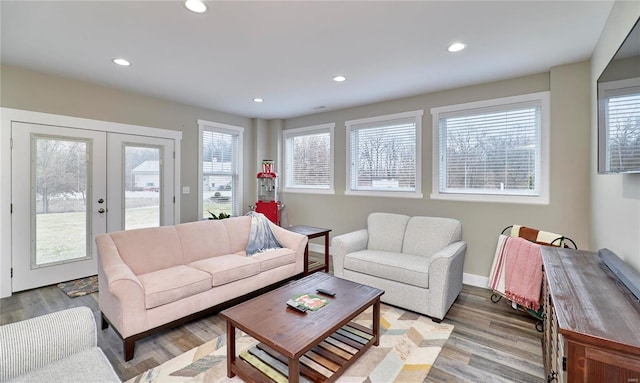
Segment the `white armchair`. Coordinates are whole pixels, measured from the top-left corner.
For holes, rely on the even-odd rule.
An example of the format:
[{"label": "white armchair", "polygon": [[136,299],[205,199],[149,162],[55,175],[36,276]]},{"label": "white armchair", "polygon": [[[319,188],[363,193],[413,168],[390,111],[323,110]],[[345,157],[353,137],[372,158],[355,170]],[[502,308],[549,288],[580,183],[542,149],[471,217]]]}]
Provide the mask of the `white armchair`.
[{"label": "white armchair", "polygon": [[332,239],[334,271],[335,276],[382,289],[386,293],[380,298],[383,302],[423,314],[441,321],[462,289],[463,268],[467,244],[461,240],[461,223],[455,219],[434,217],[411,217],[403,215],[386,213],[371,213],[367,220],[367,228],[337,236]]},{"label": "white armchair", "polygon": [[21,382],[120,382],[113,368],[97,344],[96,324],[92,311],[86,307],[76,307],[5,325],[0,327],[0,381]]}]

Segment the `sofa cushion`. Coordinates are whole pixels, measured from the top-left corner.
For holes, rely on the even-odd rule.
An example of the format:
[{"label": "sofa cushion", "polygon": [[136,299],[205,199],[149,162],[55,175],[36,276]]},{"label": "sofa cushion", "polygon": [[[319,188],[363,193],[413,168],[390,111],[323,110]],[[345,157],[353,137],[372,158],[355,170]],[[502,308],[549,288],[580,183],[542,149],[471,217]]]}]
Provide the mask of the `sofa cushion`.
[{"label": "sofa cushion", "polygon": [[425,288],[429,287],[428,273],[429,259],[422,256],[409,254],[370,250],[362,250],[356,252],[350,253],[345,256],[344,265],[345,269],[420,287]]},{"label": "sofa cushion", "polygon": [[108,360],[100,348],[96,347],[90,348],[32,371],[24,375],[19,376],[6,382],[116,382],[121,382]]},{"label": "sofa cushion", "polygon": [[404,215],[385,213],[373,213],[368,216],[367,224],[368,236],[369,238],[367,248],[371,250],[394,252],[401,252],[407,223],[410,217]]},{"label": "sofa cushion", "polygon": [[296,254],[293,250],[286,248],[280,248],[276,249],[270,249],[266,251],[257,253],[250,257],[260,262],[260,270],[264,271],[276,268],[285,265],[295,263],[296,259]]},{"label": "sofa cushion", "polygon": [[234,253],[246,250],[251,228],[251,216],[241,216],[239,217],[234,217],[227,219],[221,221],[225,226],[230,234],[230,245],[231,249],[229,253]]},{"label": "sofa cushion", "polygon": [[120,256],[133,272],[136,275],[146,274],[154,271],[161,270],[171,267],[184,264],[184,260],[180,240],[174,226],[164,226],[160,227],[137,229],[111,233],[109,234],[117,248]]},{"label": "sofa cushion", "polygon": [[202,221],[192,222],[176,225],[175,227],[180,239],[184,255],[185,264],[208,258],[231,253],[231,244],[230,235],[225,226],[221,220],[204,220]]},{"label": "sofa cushion", "polygon": [[179,300],[211,289],[211,275],[205,272],[183,265],[173,267],[137,276],[143,286],[145,297],[145,303],[146,309],[149,309]]},{"label": "sofa cushion", "polygon": [[233,254],[229,254],[202,260],[191,263],[188,266],[207,272],[212,276],[212,286],[218,286],[255,275],[260,273],[260,261],[251,257],[245,257]]},{"label": "sofa cushion", "polygon": [[434,217],[423,217],[417,216],[411,218],[407,224],[403,242],[402,253],[426,256],[430,258],[433,254],[454,242],[461,240],[461,223],[457,220],[448,218]]}]

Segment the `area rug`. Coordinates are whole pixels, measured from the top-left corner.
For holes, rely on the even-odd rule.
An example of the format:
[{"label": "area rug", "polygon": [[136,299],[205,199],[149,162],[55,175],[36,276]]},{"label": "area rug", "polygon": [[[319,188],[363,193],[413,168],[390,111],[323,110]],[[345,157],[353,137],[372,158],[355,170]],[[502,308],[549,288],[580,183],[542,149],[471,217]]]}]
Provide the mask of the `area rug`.
[{"label": "area rug", "polygon": [[[346,371],[337,381],[341,383],[385,383],[422,382],[428,374],[431,367],[453,330],[453,325],[443,323],[437,324],[427,317],[382,304],[381,309],[381,337],[379,346],[371,348]],[[226,378],[226,335],[222,335],[210,341],[170,360],[131,379],[126,383],[202,383],[207,382],[218,383],[243,382],[239,377]],[[258,341],[239,331],[236,338],[236,349],[238,354],[252,347]],[[364,326],[371,327],[372,309],[368,309],[354,321]]]},{"label": "area rug", "polygon": [[72,298],[78,297],[90,294],[98,291],[98,275],[88,277],[70,281],[61,283],[57,285],[66,295]]}]

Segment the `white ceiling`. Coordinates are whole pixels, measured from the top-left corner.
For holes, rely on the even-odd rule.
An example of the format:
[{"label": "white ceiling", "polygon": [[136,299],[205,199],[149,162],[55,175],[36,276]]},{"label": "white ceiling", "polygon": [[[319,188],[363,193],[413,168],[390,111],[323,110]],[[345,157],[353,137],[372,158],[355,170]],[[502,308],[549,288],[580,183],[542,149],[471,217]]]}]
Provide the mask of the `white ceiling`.
[{"label": "white ceiling", "polygon": [[[203,14],[192,13],[179,1],[2,1],[0,5],[1,25],[1,62],[242,116],[270,119],[286,118],[548,71],[552,66],[584,60],[590,57],[613,3],[609,1],[292,1],[206,1],[209,10]],[[457,54],[447,53],[447,46],[454,41],[465,41],[469,48]],[[116,57],[124,57],[133,63],[130,67],[118,67],[110,61]],[[339,84],[330,79],[340,73],[348,80]],[[254,96],[264,98],[264,104],[253,103]]]}]

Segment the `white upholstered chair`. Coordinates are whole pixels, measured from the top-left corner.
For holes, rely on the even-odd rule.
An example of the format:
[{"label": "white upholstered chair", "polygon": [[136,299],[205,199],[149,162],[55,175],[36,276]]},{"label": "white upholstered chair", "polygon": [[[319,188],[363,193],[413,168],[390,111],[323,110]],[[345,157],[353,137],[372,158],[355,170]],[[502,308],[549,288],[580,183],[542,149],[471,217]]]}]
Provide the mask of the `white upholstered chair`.
[{"label": "white upholstered chair", "polygon": [[97,345],[97,336],[96,323],[92,311],[86,307],[76,307],[5,325],[0,327],[0,381],[5,382],[120,382],[113,368],[102,351]]},{"label": "white upholstered chair", "polygon": [[371,213],[367,220],[367,228],[334,237],[332,243],[334,270],[335,276],[385,290],[385,294],[380,298],[383,302],[423,314],[441,321],[462,289],[463,268],[467,244],[462,239],[462,228],[460,222],[450,218],[410,216],[387,213]]}]

